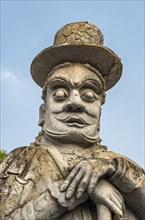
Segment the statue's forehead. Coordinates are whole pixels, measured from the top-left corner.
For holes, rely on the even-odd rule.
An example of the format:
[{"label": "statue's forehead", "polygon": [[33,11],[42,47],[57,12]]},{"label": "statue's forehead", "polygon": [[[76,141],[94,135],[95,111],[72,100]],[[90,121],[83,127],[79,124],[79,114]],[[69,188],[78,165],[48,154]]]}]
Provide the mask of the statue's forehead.
[{"label": "statue's forehead", "polygon": [[97,74],[81,65],[82,64],[75,64],[73,65],[57,69],[50,77],[49,80],[51,83],[51,80],[59,79],[63,79],[69,83],[73,84],[74,85],[78,86],[85,82],[86,81],[91,79],[92,80],[96,81],[101,84],[101,82]]}]

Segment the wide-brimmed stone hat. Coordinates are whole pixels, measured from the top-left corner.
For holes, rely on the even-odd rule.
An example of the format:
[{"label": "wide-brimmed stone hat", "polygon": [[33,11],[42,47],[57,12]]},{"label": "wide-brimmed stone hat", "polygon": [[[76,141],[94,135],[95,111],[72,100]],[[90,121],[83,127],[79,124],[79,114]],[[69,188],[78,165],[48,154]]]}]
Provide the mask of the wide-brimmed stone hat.
[{"label": "wide-brimmed stone hat", "polygon": [[54,67],[58,65],[66,62],[77,63],[83,63],[83,64],[87,63],[91,65],[95,68],[99,70],[106,82],[106,91],[112,87],[117,83],[121,76],[122,72],[122,68],[121,59],[111,50],[103,45],[103,35],[98,27],[93,24],[86,21],[81,22],[76,22],[68,24],[63,27],[56,33],[54,41],[54,45],[49,47],[45,49],[36,56],[32,62],[31,67],[31,71],[32,77],[37,84],[42,88],[50,72]]}]

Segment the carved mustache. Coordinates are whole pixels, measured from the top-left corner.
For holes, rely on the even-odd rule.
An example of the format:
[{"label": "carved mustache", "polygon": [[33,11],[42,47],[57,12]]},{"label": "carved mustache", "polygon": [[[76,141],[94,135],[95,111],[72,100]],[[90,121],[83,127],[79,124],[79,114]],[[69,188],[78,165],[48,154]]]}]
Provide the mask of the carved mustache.
[{"label": "carved mustache", "polygon": [[93,113],[87,109],[85,108],[82,113],[81,111],[80,113],[78,112],[73,112],[67,113],[69,112],[64,111],[64,109],[57,111],[59,110],[54,110],[53,113],[56,114],[61,114],[65,115],[68,114],[72,114],[70,113],[77,115],[78,117],[78,114],[82,114],[80,115],[85,114],[87,118],[88,117],[95,117],[94,113]]},{"label": "carved mustache", "polygon": [[81,117],[76,114],[72,114],[74,115],[70,115],[66,117],[61,117],[63,118],[59,117],[58,120],[63,121],[67,123],[77,123],[83,125],[90,125],[90,123],[89,123]]}]

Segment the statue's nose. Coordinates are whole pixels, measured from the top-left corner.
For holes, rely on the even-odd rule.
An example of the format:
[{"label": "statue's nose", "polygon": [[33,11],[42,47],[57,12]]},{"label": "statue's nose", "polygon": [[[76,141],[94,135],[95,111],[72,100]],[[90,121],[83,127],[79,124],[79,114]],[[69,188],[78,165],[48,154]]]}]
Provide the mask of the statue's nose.
[{"label": "statue's nose", "polygon": [[78,95],[80,94],[75,93],[71,95],[69,99],[66,103],[64,107],[64,110],[67,112],[82,112],[84,109],[84,105],[82,101],[80,96]]}]

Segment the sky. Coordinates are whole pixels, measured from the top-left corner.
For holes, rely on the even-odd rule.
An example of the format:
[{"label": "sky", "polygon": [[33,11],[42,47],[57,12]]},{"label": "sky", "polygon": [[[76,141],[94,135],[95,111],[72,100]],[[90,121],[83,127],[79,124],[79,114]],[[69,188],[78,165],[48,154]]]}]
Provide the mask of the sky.
[{"label": "sky", "polygon": [[13,1],[1,0],[1,148],[9,152],[13,149],[20,146],[28,146],[34,139],[40,129],[37,124],[39,112],[39,107],[42,102],[41,97],[41,89],[33,81],[30,74],[30,66],[33,59],[41,50],[52,45],[55,33],[64,25],[71,22],[80,21],[88,21],[97,25],[101,30],[104,36],[104,45],[110,48],[121,58],[123,65],[123,72],[122,77],[115,87],[107,92],[106,102],[102,109],[101,122],[101,130],[100,135],[102,140],[102,144],[107,145],[108,149],[119,153],[125,155],[135,161],[143,167],[145,167],[144,135],[144,38],[144,1],[129,1],[61,1]]}]

